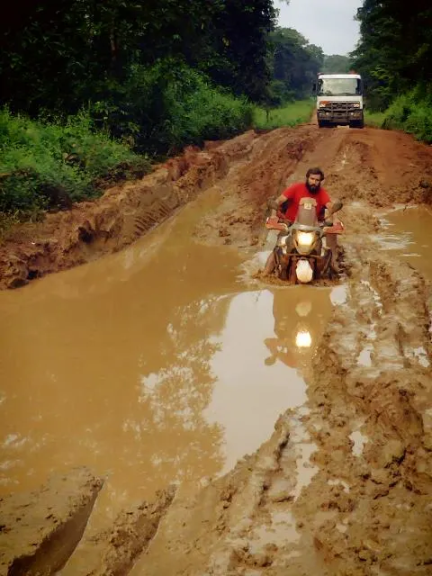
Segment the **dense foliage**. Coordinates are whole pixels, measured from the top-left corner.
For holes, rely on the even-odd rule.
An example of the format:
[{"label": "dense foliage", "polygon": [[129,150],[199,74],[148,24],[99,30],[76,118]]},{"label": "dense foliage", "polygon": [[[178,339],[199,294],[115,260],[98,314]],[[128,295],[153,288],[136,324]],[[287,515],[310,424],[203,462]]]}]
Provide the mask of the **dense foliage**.
[{"label": "dense foliage", "polygon": [[161,156],[179,151],[185,144],[200,144],[204,140],[230,137],[252,125],[257,103],[268,109],[309,95],[313,79],[323,62],[323,52],[294,30],[275,28],[277,12],[270,0],[63,0],[18,0],[8,7],[8,16],[0,22],[0,124],[0,210],[24,215],[40,208],[68,205],[72,201],[97,194],[104,180],[128,176],[142,169],[137,153],[152,156]]},{"label": "dense foliage", "polygon": [[26,111],[35,116],[41,108],[64,113],[73,113],[89,103],[112,103],[113,95],[129,78],[137,65],[149,68],[165,60],[174,74],[178,65],[186,65],[204,72],[214,81],[238,94],[244,94],[252,99],[258,99],[269,79],[269,70],[266,62],[267,36],[274,24],[276,13],[270,0],[106,0],[99,2],[92,0],[44,0],[40,2],[18,0],[8,8],[8,18],[3,18],[0,27],[0,73],[2,89],[1,99],[15,110]]},{"label": "dense foliage", "polygon": [[5,108],[0,113],[0,211],[22,217],[37,214],[40,209],[56,207],[69,207],[73,201],[96,196],[102,183],[101,179],[135,176],[142,176],[149,168],[148,160],[131,152],[128,148],[115,142],[102,132],[94,133],[92,129],[92,121],[88,116],[80,114],[72,118],[62,125],[37,121],[11,115]]},{"label": "dense foliage", "polygon": [[361,38],[358,46],[353,53],[354,66],[362,73],[368,86],[369,102],[371,107],[377,109],[386,108],[396,96],[410,91],[419,86],[418,90],[426,95],[429,90],[432,77],[432,5],[430,0],[414,0],[409,3],[398,0],[365,0],[357,15],[360,24]]},{"label": "dense foliage", "polygon": [[351,69],[351,61],[348,56],[338,55],[325,55],[323,65],[320,71],[326,74],[340,74],[349,73]]},{"label": "dense foliage", "polygon": [[[80,112],[66,119],[32,120],[24,116],[13,115],[5,108],[0,111],[0,211],[24,220],[38,214],[41,209],[70,206],[72,202],[99,195],[106,185],[118,180],[141,176],[150,168],[147,158],[132,151],[126,140],[133,137],[137,126],[141,126],[137,139],[140,148],[152,151],[178,149],[185,143],[200,143],[204,139],[226,138],[248,128],[252,121],[252,106],[242,98],[235,98],[211,86],[201,74],[189,68],[177,69],[178,78],[164,73],[164,67],[156,65],[148,70],[138,68],[130,78],[118,100],[122,105],[112,106],[108,112],[113,123],[111,133],[125,137],[123,142],[115,141],[107,130],[95,130],[95,120],[87,113]],[[157,107],[163,94],[165,110]],[[153,90],[158,83],[162,88],[161,93]],[[115,127],[116,116],[121,119]],[[132,130],[126,131],[128,123]]]},{"label": "dense foliage", "polygon": [[18,0],[8,7],[8,17],[0,21],[0,104],[6,107],[1,114],[0,148],[1,152],[0,210],[25,216],[44,207],[63,205],[98,193],[102,177],[109,179],[113,176],[128,177],[141,163],[132,151],[152,155],[168,154],[189,143],[200,143],[205,139],[229,137],[249,127],[252,121],[252,106],[247,102],[261,99],[270,80],[270,69],[267,62],[268,36],[274,25],[276,13],[270,0],[107,0],[103,2],[92,0]]},{"label": "dense foliage", "polygon": [[361,38],[357,48],[352,54],[354,66],[361,72],[365,79],[367,87],[368,105],[372,110],[387,110],[384,122],[385,126],[403,129],[423,140],[432,141],[432,123],[430,119],[432,108],[432,7],[430,0],[414,0],[410,3],[399,0],[364,0],[363,6],[358,10],[357,17],[360,23]]},{"label": "dense foliage", "polygon": [[290,100],[300,99],[311,95],[311,88],[317,74],[322,68],[324,57],[322,49],[308,42],[306,38],[294,29],[288,28],[277,28],[270,36],[271,43],[270,54],[270,64],[273,80],[270,85],[268,93],[270,101],[273,105],[279,105]]}]

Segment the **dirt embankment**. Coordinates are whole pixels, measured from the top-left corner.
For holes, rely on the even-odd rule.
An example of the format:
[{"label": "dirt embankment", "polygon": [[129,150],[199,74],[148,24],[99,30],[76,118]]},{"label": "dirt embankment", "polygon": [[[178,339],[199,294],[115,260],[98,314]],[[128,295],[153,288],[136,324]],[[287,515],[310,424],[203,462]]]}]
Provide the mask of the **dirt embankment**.
[{"label": "dirt embankment", "polygon": [[[335,310],[308,376],[308,403],[279,417],[273,436],[253,455],[245,457],[229,475],[211,483],[192,498],[172,498],[172,493],[162,498],[162,504],[145,505],[143,516],[124,513],[112,530],[98,536],[93,544],[84,538],[61,574],[76,574],[74,556],[88,557],[81,574],[181,575],[306,576],[314,575],[378,576],[432,575],[432,400],[430,286],[415,269],[380,251],[372,236],[380,224],[375,210],[399,202],[432,203],[432,150],[401,134],[371,130],[319,130],[311,125],[292,130],[281,130],[258,136],[249,134],[196,155],[188,171],[181,173],[181,158],[129,190],[108,193],[95,205],[76,208],[91,225],[91,242],[78,237],[79,224],[73,213],[49,217],[50,225],[72,219],[64,228],[74,239],[69,248],[53,248],[57,257],[39,256],[46,263],[37,268],[24,241],[8,246],[18,254],[20,277],[10,263],[9,286],[30,270],[39,270],[35,275],[64,268],[126,245],[141,233],[130,224],[145,203],[141,187],[168,177],[178,207],[210,183],[219,185],[222,201],[194,233],[198,241],[259,249],[264,243],[262,222],[267,197],[278,193],[289,180],[302,179],[307,166],[320,164],[328,175],[326,184],[333,196],[341,197],[346,203],[342,216],[348,230],[344,240],[349,276],[346,280],[346,299]],[[112,208],[113,227],[99,226],[96,214]],[[43,574],[52,574],[52,562],[47,555]],[[94,209],[94,220],[83,213]],[[120,237],[127,228],[132,235]],[[132,561],[141,554],[131,572]],[[10,262],[3,253],[3,264]],[[58,265],[64,254],[65,265]]]},{"label": "dirt embankment", "polygon": [[53,574],[64,565],[81,539],[103,481],[94,477],[87,469],[78,469],[65,476],[57,476],[52,478],[44,488],[32,494],[20,494],[0,499],[0,574],[10,576],[28,574]]},{"label": "dirt embankment", "polygon": [[[47,215],[43,222],[33,225],[29,224],[16,229],[0,249],[0,288],[16,288],[48,273],[59,271],[93,260],[104,254],[117,251],[125,247],[173,214],[180,207],[197,196],[199,192],[222,180],[233,166],[256,156],[261,141],[276,142],[267,148],[281,151],[289,165],[299,159],[303,153],[314,145],[315,131],[313,126],[304,126],[297,130],[284,129],[272,134],[259,136],[252,131],[224,143],[208,143],[204,150],[188,148],[182,156],[169,160],[166,164],[156,167],[153,173],[136,182],[126,184],[120,188],[109,189],[98,201],[77,204],[71,210]],[[270,173],[268,165],[265,169],[266,173]]]}]

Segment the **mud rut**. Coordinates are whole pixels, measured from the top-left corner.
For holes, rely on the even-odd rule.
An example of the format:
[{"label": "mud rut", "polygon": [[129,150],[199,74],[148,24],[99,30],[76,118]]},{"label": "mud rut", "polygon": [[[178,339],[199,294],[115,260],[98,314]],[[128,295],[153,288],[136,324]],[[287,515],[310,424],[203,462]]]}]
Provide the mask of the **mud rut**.
[{"label": "mud rut", "polygon": [[[377,212],[396,203],[432,203],[432,151],[402,134],[372,130],[318,130],[314,125],[259,134],[249,133],[226,143],[208,145],[204,151],[190,150],[140,182],[107,193],[98,203],[77,206],[71,213],[50,216],[41,227],[19,230],[0,253],[2,287],[16,287],[41,275],[84,262],[128,244],[208,187],[217,187],[223,201],[196,230],[196,240],[213,244],[229,244],[254,254],[266,244],[262,224],[266,198],[279,192],[287,182],[303,177],[306,167],[318,163],[328,175],[326,185],[334,196],[344,199],[343,219],[348,232],[344,240],[347,273],[345,302],[336,308],[307,377],[308,401],[304,407],[281,414],[271,438],[253,455],[244,458],[233,471],[188,498],[177,497],[172,489],[161,493],[156,501],[124,512],[111,529],[86,542],[85,526],[102,483],[88,472],[78,471],[62,481],[54,480],[37,497],[39,510],[29,512],[25,498],[3,499],[0,527],[0,574],[53,574],[63,566],[60,574],[107,574],[204,576],[398,575],[432,575],[432,448],[431,299],[430,284],[413,267],[378,249],[372,235],[381,228]],[[310,468],[310,482],[304,486],[298,483],[298,465]],[[62,496],[63,507],[52,507],[52,493]],[[17,511],[26,519],[20,533],[16,526]],[[85,555],[79,572],[73,561],[78,554]],[[34,523],[46,518],[36,531]]]}]

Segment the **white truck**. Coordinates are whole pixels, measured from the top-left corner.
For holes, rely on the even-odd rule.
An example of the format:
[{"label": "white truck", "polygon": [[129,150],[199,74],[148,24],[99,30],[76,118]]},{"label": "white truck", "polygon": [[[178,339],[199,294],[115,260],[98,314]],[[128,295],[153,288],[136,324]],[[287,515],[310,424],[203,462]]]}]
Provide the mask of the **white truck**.
[{"label": "white truck", "polygon": [[318,74],[318,79],[314,87],[317,99],[317,117],[319,127],[335,125],[348,125],[351,127],[364,128],[364,120],[363,82],[360,75],[355,73],[347,74]]}]

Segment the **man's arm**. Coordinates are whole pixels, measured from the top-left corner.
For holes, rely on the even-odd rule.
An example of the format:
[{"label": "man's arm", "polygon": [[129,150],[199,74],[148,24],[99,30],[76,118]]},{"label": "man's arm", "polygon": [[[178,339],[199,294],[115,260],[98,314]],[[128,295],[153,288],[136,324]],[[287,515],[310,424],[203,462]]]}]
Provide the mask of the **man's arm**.
[{"label": "man's arm", "polygon": [[274,198],[269,199],[268,204],[269,208],[270,208],[275,211],[277,211],[282,204],[287,201],[291,200],[288,198],[283,194],[278,197],[279,198],[274,199]]},{"label": "man's arm", "polygon": [[321,193],[324,195],[324,205],[326,209],[326,218],[328,218],[332,219],[333,215],[343,207],[343,203],[338,200],[332,200],[326,190],[323,189]]},{"label": "man's arm", "polygon": [[269,199],[268,205],[272,210],[271,216],[274,217],[282,204],[286,202],[292,202],[294,196],[295,190],[295,185],[292,185],[285,190],[278,198],[274,199]]},{"label": "man's arm", "polygon": [[333,201],[331,200],[325,204],[325,206],[328,211],[328,215],[331,216],[337,212],[342,209],[343,205],[342,201],[336,200]]}]

